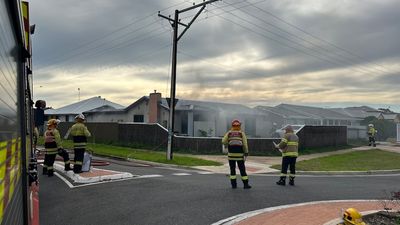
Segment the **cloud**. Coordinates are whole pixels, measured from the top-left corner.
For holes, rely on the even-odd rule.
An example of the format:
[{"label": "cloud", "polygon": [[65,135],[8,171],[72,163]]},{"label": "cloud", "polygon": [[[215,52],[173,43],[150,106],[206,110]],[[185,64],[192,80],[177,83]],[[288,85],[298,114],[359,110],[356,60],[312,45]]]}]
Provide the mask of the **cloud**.
[{"label": "cloud", "polygon": [[[295,1],[284,0],[260,1],[253,0],[249,1],[230,0],[209,5],[178,42],[177,93],[180,98],[234,102],[238,101],[244,104],[291,102],[305,103],[360,102],[372,104],[382,102],[397,103],[398,95],[400,47],[398,43],[399,32],[400,6],[396,0],[338,1],[303,0]],[[121,0],[116,3],[104,0],[91,0],[85,1],[71,0],[67,2],[44,0],[31,2],[31,20],[38,28],[33,37],[35,96],[48,99],[55,107],[77,101],[77,87],[81,87],[81,99],[100,95],[126,106],[157,88],[164,96],[169,95],[171,66],[171,24],[156,15],[159,10],[165,15],[173,14],[174,9],[182,9],[192,5],[187,1],[154,1]],[[189,23],[196,10],[181,14],[182,23]]]}]

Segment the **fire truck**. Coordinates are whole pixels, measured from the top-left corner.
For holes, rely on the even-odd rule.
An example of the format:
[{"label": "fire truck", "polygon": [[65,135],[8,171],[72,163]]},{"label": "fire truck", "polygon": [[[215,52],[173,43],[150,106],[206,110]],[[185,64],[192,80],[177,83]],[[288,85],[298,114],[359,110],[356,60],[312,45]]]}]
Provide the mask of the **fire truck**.
[{"label": "fire truck", "polygon": [[33,225],[39,224],[39,212],[38,185],[35,159],[32,141],[33,136],[32,81],[31,34],[34,32],[34,25],[30,25],[29,20],[29,3],[18,0],[0,0],[0,225],[18,225],[22,224]]}]

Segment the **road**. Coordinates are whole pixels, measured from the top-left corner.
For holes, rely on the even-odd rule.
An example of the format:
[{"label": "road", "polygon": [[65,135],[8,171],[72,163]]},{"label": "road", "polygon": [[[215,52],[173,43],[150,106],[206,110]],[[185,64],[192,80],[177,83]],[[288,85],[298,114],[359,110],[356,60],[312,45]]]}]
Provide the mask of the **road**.
[{"label": "road", "polygon": [[200,225],[209,224],[237,214],[268,207],[312,201],[352,199],[379,199],[385,197],[385,191],[399,191],[400,175],[358,176],[306,176],[297,178],[295,187],[288,186],[282,187],[275,184],[277,177],[264,174],[250,176],[250,184],[254,187],[249,190],[242,189],[240,184],[238,189],[234,190],[230,188],[230,184],[227,176],[222,174],[202,174],[200,170],[195,170],[153,166],[143,166],[137,163],[119,162],[103,168],[121,171],[125,171],[140,176],[134,179],[115,182],[69,188],[62,180],[55,176],[50,178],[44,176],[40,176],[40,225],[67,225],[71,224],[98,225],[133,225]]}]

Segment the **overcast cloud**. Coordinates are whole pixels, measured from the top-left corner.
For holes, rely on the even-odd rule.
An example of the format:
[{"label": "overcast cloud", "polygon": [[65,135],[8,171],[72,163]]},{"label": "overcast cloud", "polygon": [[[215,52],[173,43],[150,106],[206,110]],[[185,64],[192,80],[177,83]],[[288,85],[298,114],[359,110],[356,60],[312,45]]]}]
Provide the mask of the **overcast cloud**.
[{"label": "overcast cloud", "polygon": [[[338,1],[322,0],[250,0],[246,1],[226,0],[210,4],[180,40],[178,47],[177,98],[199,100],[240,103],[251,106],[260,105],[272,105],[283,103],[307,104],[333,107],[366,104],[377,107],[388,107],[400,111],[399,98],[400,45],[399,41],[400,31],[400,5],[398,0],[342,0]],[[158,11],[167,16],[173,13],[175,9],[182,9],[192,6],[192,1],[134,0],[85,0],[42,0],[30,2],[31,12],[31,22],[37,25],[33,39],[35,99],[44,99],[55,108],[77,101],[80,87],[80,100],[99,95],[109,100],[126,106],[156,89],[165,97],[169,96],[170,83],[172,30],[168,21],[157,16]],[[180,15],[183,23],[188,23],[198,9]]]}]

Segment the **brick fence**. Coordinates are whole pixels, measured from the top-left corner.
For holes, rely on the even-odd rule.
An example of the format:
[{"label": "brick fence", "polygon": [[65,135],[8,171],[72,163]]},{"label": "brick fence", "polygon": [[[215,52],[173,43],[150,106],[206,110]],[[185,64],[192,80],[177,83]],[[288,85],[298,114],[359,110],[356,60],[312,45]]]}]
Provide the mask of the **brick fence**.
[{"label": "brick fence", "polygon": [[[128,123],[88,123],[86,124],[92,135],[92,141],[98,143],[112,143],[120,145],[131,146],[140,145],[160,150],[165,150],[167,146],[167,138],[168,134],[167,130],[158,124]],[[347,130],[345,126],[306,126],[297,133],[300,139],[300,149],[322,147],[337,147],[347,145]],[[222,152],[221,137],[192,137],[176,136],[174,139],[174,150],[178,152],[188,152],[198,154],[218,154]],[[276,138],[248,138],[249,151],[253,155],[276,155],[279,153],[273,147],[273,142],[279,143],[280,139]],[[68,129],[73,123],[64,122],[59,125],[60,134],[64,135]]]}]

